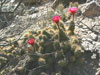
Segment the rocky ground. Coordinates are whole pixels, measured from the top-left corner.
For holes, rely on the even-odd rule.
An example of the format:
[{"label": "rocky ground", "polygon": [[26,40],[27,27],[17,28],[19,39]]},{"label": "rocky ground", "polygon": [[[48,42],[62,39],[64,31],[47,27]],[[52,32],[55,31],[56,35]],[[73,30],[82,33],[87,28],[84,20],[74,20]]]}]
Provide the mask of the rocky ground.
[{"label": "rocky ground", "polygon": [[[100,73],[100,68],[99,70],[100,64],[99,58],[100,52],[100,19],[100,9],[99,0],[96,3],[93,1],[86,3],[80,5],[81,15],[76,17],[75,24],[76,22],[76,26],[75,31],[78,36],[78,37],[81,41],[81,43],[85,51],[87,51],[87,53],[83,56],[85,57],[85,61],[83,65],[79,66],[75,65],[73,65],[71,69],[70,67],[67,73],[66,71],[67,75],[99,75]],[[50,23],[47,23],[48,19],[50,19],[53,15],[52,11],[53,12],[54,11],[50,6],[51,3],[46,3],[45,5],[37,6],[29,6],[27,7],[22,4],[21,5],[17,11],[16,11],[14,16],[11,17],[14,19],[9,20],[9,18],[7,16],[8,20],[5,22],[1,24],[6,25],[7,23],[7,26],[2,28],[2,26],[1,25],[0,33],[0,37],[1,43],[0,41],[0,46],[4,46],[9,43],[6,41],[8,37],[12,37],[16,38],[16,40],[22,37],[25,32],[32,30],[37,30],[41,29],[46,26],[48,26],[49,28]],[[3,67],[0,71],[2,72],[4,68],[5,69],[11,69],[11,72],[6,75],[19,75],[21,74],[16,74],[17,68],[18,67],[22,66],[24,67],[31,62],[27,62],[31,59],[28,56],[24,55],[23,56],[15,58],[14,58]],[[3,9],[4,10],[7,5],[9,5],[9,8],[6,8],[6,9],[10,10],[8,9],[12,8],[11,11],[13,10],[17,3],[15,1],[13,4],[13,0],[11,0],[12,2],[12,6],[10,6],[9,2],[7,3]],[[2,21],[3,19],[6,20],[4,17],[2,20],[2,16],[0,16]],[[22,74],[25,75],[30,75],[30,73],[29,74],[25,73],[27,74]],[[16,61],[16,63],[13,63],[13,61]],[[32,69],[30,69],[30,71],[31,73]],[[57,14],[56,10],[55,13],[56,14]],[[50,17],[47,16],[50,15]],[[3,37],[3,40],[1,40],[2,39]],[[13,67],[13,71],[12,69]]]}]

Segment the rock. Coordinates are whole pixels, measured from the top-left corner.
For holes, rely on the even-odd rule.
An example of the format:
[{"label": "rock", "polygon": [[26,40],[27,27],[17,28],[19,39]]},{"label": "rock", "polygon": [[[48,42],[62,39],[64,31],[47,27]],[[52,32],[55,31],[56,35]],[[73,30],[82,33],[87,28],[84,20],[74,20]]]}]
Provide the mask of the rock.
[{"label": "rock", "polygon": [[90,35],[92,40],[96,41],[97,39],[98,41],[98,36],[96,34],[92,33]]},{"label": "rock", "polygon": [[37,12],[39,11],[34,8],[36,7],[32,7],[28,10],[28,14],[38,13]]},{"label": "rock", "polygon": [[16,1],[14,0],[9,1],[12,3]]},{"label": "rock", "polygon": [[94,45],[92,44],[88,41],[83,41],[82,43],[82,47],[83,46],[85,50],[89,50],[89,51],[93,52],[94,48]]},{"label": "rock", "polygon": [[98,52],[99,54],[100,52],[100,42],[93,42],[94,45],[95,43],[95,48]]},{"label": "rock", "polygon": [[29,15],[30,20],[31,19],[35,19],[37,16],[37,14],[31,14],[33,15]]},{"label": "rock", "polygon": [[88,38],[82,38],[82,41],[88,41],[92,42],[92,39]]},{"label": "rock", "polygon": [[93,0],[91,0],[86,0],[86,2],[89,2]]},{"label": "rock", "polygon": [[14,8],[18,5],[17,4],[12,2],[7,2],[9,3],[5,3],[2,8],[2,12],[13,12]]},{"label": "rock", "polygon": [[34,3],[38,0],[25,0],[22,2],[27,3]]},{"label": "rock", "polygon": [[88,17],[96,16],[100,15],[100,6],[96,1],[92,1],[88,3],[82,5],[82,7],[80,7],[82,12],[82,15]]},{"label": "rock", "polygon": [[46,2],[49,0],[23,0],[23,3],[26,5],[32,5],[37,3]]},{"label": "rock", "polygon": [[96,45],[99,50],[100,50],[100,42],[97,42]]},{"label": "rock", "polygon": [[94,52],[93,55],[92,54],[91,59],[96,59],[96,54]]},{"label": "rock", "polygon": [[100,0],[96,0],[99,4],[100,4]]},{"label": "rock", "polygon": [[98,41],[100,41],[100,35],[98,35]]}]

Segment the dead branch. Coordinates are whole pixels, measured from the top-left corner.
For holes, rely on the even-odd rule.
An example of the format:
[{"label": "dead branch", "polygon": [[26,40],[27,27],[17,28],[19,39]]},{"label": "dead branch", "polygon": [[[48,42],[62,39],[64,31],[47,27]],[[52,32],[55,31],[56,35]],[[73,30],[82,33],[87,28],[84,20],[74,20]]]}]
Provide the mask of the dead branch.
[{"label": "dead branch", "polygon": [[13,13],[15,12],[22,2],[24,0],[20,0],[18,4],[14,10]]},{"label": "dead branch", "polygon": [[[81,21],[78,21],[78,24],[81,23],[87,27],[88,28],[84,28],[84,29],[88,29],[94,33],[96,34],[100,34],[100,33],[94,30],[93,31],[93,27],[91,28],[86,25],[86,24]],[[95,24],[94,26],[96,26]]]},{"label": "dead branch", "polygon": [[21,40],[19,39],[23,36],[21,35],[20,34],[19,38],[12,42],[5,44],[0,44],[0,46],[8,46],[12,44],[13,44],[19,40]]},{"label": "dead branch", "polygon": [[52,4],[51,5],[52,8],[55,9],[59,2],[59,0],[54,0]]},{"label": "dead branch", "polygon": [[0,16],[2,14],[13,14],[13,12],[0,12]]},{"label": "dead branch", "polygon": [[0,10],[1,12],[3,4],[7,1],[5,0],[2,2],[1,0],[1,5]]}]

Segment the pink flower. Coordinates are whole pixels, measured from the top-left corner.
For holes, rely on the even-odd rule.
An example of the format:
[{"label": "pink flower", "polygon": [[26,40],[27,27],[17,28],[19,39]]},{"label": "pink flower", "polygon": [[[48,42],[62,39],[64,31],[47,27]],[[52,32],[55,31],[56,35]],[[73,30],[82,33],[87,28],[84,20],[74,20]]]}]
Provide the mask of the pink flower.
[{"label": "pink flower", "polygon": [[60,21],[61,17],[59,16],[54,16],[52,19],[53,22],[58,23]]},{"label": "pink flower", "polygon": [[35,44],[35,40],[32,38],[31,38],[28,40],[28,44],[33,45]]},{"label": "pink flower", "polygon": [[72,7],[68,9],[68,12],[72,14],[73,16],[78,10],[78,8],[76,7]]}]

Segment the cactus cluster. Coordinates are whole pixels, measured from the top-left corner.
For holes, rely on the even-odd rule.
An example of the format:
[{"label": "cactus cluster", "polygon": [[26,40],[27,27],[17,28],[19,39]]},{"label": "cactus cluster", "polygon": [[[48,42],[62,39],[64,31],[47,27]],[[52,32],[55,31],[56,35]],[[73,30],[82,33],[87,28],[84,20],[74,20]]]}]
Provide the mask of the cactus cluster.
[{"label": "cactus cluster", "polygon": [[[22,41],[20,45],[18,42],[14,43],[13,47],[11,48],[15,49],[17,46],[22,45],[26,43],[27,43],[27,50],[24,51],[30,56],[32,61],[35,61],[31,64],[28,65],[30,65],[34,64],[36,67],[44,65],[47,65],[41,69],[36,73],[36,71],[32,72],[32,75],[46,75],[46,73],[50,73],[50,75],[64,75],[62,70],[66,70],[68,67],[74,63],[75,64],[83,63],[83,59],[81,59],[82,55],[82,51],[81,53],[82,48],[80,44],[80,42],[77,37],[74,31],[75,29],[75,25],[74,20],[71,20],[69,24],[69,25],[68,29],[63,21],[61,21],[61,17],[57,16],[56,16],[51,19],[55,22],[54,25],[50,28],[46,28],[46,27],[40,30],[34,31],[30,31],[24,35],[24,39]],[[79,4],[77,3],[73,4],[75,5],[75,6]],[[31,37],[31,41],[30,39]],[[26,48],[26,45],[25,46]]]},{"label": "cactus cluster", "polygon": [[[39,64],[36,66],[39,66],[46,65],[46,66],[43,71],[45,72],[45,69],[49,70],[49,69],[51,70],[55,68],[55,67],[59,67],[60,68],[59,70],[57,70],[56,69],[53,71],[51,72],[54,72],[54,75],[57,73],[55,72],[58,71],[57,72],[63,74],[60,72],[60,69],[62,69],[66,68],[69,65],[73,63],[82,63],[81,57],[82,55],[81,49],[82,51],[82,49],[80,45],[80,42],[74,32],[75,26],[74,22],[72,20],[69,27],[67,30],[66,26],[64,26],[61,22],[57,23],[56,22],[54,26],[50,28],[46,28],[39,30],[35,31],[31,31],[31,34],[30,31],[28,35],[27,33],[29,39],[32,38],[34,38],[36,42],[34,45],[34,47],[30,45],[29,47],[28,45],[27,51],[28,49],[27,53],[29,53],[31,57],[33,57],[32,59],[36,61],[34,62]],[[26,35],[25,36],[26,38]]]}]

